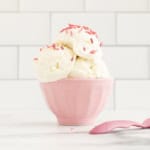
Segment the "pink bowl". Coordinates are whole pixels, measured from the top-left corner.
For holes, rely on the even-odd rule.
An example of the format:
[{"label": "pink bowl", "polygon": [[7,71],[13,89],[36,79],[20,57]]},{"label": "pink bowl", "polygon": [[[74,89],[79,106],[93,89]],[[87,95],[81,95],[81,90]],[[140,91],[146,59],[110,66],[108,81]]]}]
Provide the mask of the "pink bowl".
[{"label": "pink bowl", "polygon": [[111,79],[64,79],[54,82],[44,83],[40,83],[41,88],[43,92],[48,105],[52,111],[56,116],[59,123],[59,124],[64,125],[85,125],[93,123],[98,116],[102,109],[109,95],[112,88],[113,80]]}]

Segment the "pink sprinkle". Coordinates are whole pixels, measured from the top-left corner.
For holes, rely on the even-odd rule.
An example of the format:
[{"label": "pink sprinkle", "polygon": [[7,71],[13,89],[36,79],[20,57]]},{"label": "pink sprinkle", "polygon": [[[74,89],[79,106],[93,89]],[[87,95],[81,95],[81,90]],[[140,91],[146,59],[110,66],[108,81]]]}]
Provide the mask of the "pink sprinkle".
[{"label": "pink sprinkle", "polygon": [[39,58],[34,58],[35,61],[39,60],[37,59]]},{"label": "pink sprinkle", "polygon": [[77,25],[69,24],[69,27],[75,28],[79,28],[81,26]]},{"label": "pink sprinkle", "polygon": [[91,43],[93,44],[93,40],[94,39],[90,38]]},{"label": "pink sprinkle", "polygon": [[70,35],[73,36],[73,32],[71,31],[70,30]]},{"label": "pink sprinkle", "polygon": [[103,46],[103,42],[100,42],[100,47]]},{"label": "pink sprinkle", "polygon": [[84,26],[82,27],[86,30],[89,30],[89,27]]},{"label": "pink sprinkle", "polygon": [[91,49],[90,54],[95,54],[96,52],[96,50],[92,50]]},{"label": "pink sprinkle", "polygon": [[56,48],[56,44],[55,43],[50,46],[55,49]]},{"label": "pink sprinkle", "polygon": [[40,48],[40,52],[41,51],[44,49]]},{"label": "pink sprinkle", "polygon": [[83,51],[86,51],[86,49],[87,48],[83,47]]}]

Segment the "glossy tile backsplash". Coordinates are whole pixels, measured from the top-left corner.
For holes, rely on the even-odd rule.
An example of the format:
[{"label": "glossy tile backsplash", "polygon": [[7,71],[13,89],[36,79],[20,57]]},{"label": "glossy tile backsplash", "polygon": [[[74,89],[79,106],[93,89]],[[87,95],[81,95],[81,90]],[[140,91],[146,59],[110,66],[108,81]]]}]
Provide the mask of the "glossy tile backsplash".
[{"label": "glossy tile backsplash", "polygon": [[0,3],[0,77],[0,110],[29,110],[27,109],[37,110],[46,109],[37,81],[35,79],[32,67],[32,59],[39,49],[42,46],[52,42],[56,36],[59,29],[68,23],[81,24],[90,26],[97,31],[104,44],[103,48],[104,58],[114,78],[114,90],[106,108],[112,110],[146,110],[150,109],[150,63],[150,0],[1,0]]}]

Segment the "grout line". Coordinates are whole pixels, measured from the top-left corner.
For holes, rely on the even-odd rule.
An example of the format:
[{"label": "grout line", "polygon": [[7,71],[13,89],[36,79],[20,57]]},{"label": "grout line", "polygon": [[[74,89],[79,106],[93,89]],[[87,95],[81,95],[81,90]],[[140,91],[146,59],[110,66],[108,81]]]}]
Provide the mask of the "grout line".
[{"label": "grout line", "polygon": [[[112,80],[117,81],[132,81],[130,82],[135,81],[150,81],[149,77],[148,79],[118,79],[116,78]],[[15,78],[0,78],[0,82],[2,80],[19,80]],[[34,80],[34,81],[38,79],[32,78],[19,78],[20,81],[21,80]]]},{"label": "grout line", "polygon": [[148,63],[147,61],[148,67],[147,65],[148,69],[148,76],[150,80],[150,47],[147,47],[147,57]]},{"label": "grout line", "polygon": [[117,41],[118,34],[118,23],[117,25],[118,21],[118,14],[117,13],[113,14],[115,15],[115,43],[117,46],[118,40]]},{"label": "grout line", "polygon": [[83,0],[83,11],[86,12],[87,12],[86,7],[86,0]]},{"label": "grout line", "polygon": [[17,46],[17,80],[19,80],[19,73],[20,61],[20,48],[21,47]]},{"label": "grout line", "polygon": [[[56,13],[56,14],[58,13],[63,14],[64,12],[64,14],[68,13],[66,14],[75,13],[79,13],[77,14],[84,13],[89,14],[93,13],[92,14],[96,13],[107,14],[115,13],[124,14],[150,14],[150,11],[149,10],[139,11],[91,11],[89,10],[85,12],[86,8],[85,10],[85,7],[83,11],[20,11],[20,4],[18,1],[17,8],[19,10],[15,11],[0,11],[0,13],[47,13],[51,12],[52,13]],[[149,1],[148,4],[149,6]]]},{"label": "grout line", "polygon": [[[31,45],[30,44],[28,45],[15,45],[17,44],[11,45],[2,45],[4,44],[0,45],[0,47],[18,47],[16,46],[23,47],[40,47],[44,45],[40,44],[42,45],[33,45],[35,44]],[[45,43],[45,45],[46,45],[46,44]]]},{"label": "grout line", "polygon": [[[129,45],[121,44],[106,44],[102,46],[105,47],[150,47],[150,45],[145,44],[144,46],[144,44],[140,45],[136,44],[138,45],[134,44],[127,44]],[[31,44],[21,45],[11,44],[9,45],[5,44],[1,44],[0,47],[18,47],[16,46],[23,47],[43,47],[41,46],[46,45],[46,43],[42,43],[44,44]],[[51,30],[49,32],[53,31],[52,30],[52,27]]]},{"label": "grout line", "polygon": [[116,80],[114,78],[113,89],[113,111],[116,111]]},{"label": "grout line", "polygon": [[49,12],[49,40],[51,43],[52,39],[52,14],[53,13]]},{"label": "grout line", "polygon": [[143,78],[129,78],[129,79],[117,78],[113,79],[116,81],[145,81],[150,80],[148,77],[147,79],[145,78],[141,79]]},{"label": "grout line", "polygon": [[17,3],[17,10],[15,11],[0,11],[0,14],[19,14],[17,13],[22,14],[45,14],[51,12],[49,11],[20,11],[20,8],[18,8],[19,3],[18,5]]},{"label": "grout line", "polygon": [[145,45],[147,44],[143,45],[145,44],[140,45],[136,44],[138,45],[134,44],[127,44],[129,45],[122,44],[118,44],[110,45],[112,44],[107,44],[102,47],[150,47],[150,45]]},{"label": "grout line", "polygon": [[24,78],[19,78],[19,80],[15,78],[10,78],[12,79],[8,78],[2,78],[4,79],[0,78],[0,81],[37,81],[37,79],[30,78],[26,79]]},{"label": "grout line", "polygon": [[17,11],[19,14],[20,10],[20,0],[17,0]]},{"label": "grout line", "polygon": [[150,5],[149,1],[150,0],[147,0],[147,11],[149,11],[149,3]]}]

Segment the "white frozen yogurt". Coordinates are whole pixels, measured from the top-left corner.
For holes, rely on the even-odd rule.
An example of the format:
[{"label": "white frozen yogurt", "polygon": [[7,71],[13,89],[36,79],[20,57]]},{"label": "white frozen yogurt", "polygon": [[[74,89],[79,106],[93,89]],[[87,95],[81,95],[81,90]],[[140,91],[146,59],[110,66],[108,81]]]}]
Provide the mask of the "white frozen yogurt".
[{"label": "white frozen yogurt", "polygon": [[96,53],[99,52],[102,57],[102,53],[100,45],[101,43],[98,39],[96,32],[89,28],[85,26],[82,26],[69,24],[68,27],[65,28],[61,30],[57,38],[57,42],[62,44],[72,49],[73,49],[74,53],[78,56],[83,57],[81,58],[92,59],[94,58]]},{"label": "white frozen yogurt", "polygon": [[105,78],[110,77],[110,75],[105,64],[103,60],[96,61],[92,60],[85,59],[81,58],[77,58],[76,62],[75,62],[74,66],[71,71],[69,75],[69,77],[74,78]]},{"label": "white frozen yogurt", "polygon": [[37,77],[38,78],[40,82],[50,82],[66,78],[107,78],[111,77],[104,62],[102,58],[101,43],[98,39],[96,32],[89,28],[85,26],[82,26],[69,24],[67,27],[61,30],[55,43],[50,46],[41,49],[39,54],[38,57],[34,58],[34,66]]},{"label": "white frozen yogurt", "polygon": [[64,46],[60,45],[53,44],[53,45],[46,48],[41,49],[41,50],[38,57],[36,58],[34,58],[34,66],[37,77],[41,82],[49,82],[54,81],[65,78],[67,77],[73,66],[75,61],[75,55],[72,51],[72,50]]}]

